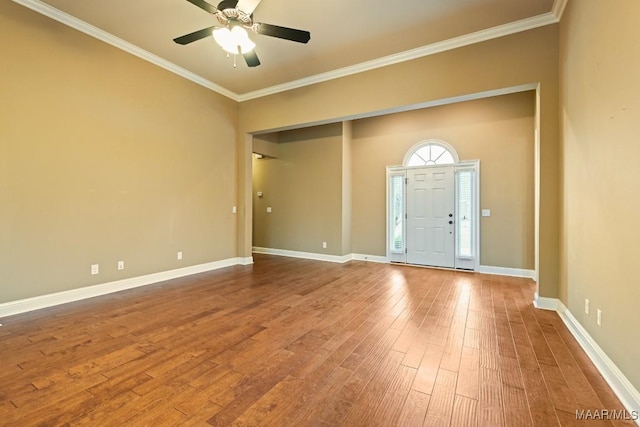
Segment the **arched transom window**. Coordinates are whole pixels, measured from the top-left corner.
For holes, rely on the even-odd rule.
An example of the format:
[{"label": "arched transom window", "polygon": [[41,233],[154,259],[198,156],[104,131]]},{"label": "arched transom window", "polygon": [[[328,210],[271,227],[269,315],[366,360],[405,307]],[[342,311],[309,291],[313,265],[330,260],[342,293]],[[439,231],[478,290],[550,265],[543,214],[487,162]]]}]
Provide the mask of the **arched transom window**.
[{"label": "arched transom window", "polygon": [[443,141],[435,140],[429,140],[418,143],[408,151],[404,159],[403,166],[428,166],[450,164],[458,163],[459,159],[455,149]]}]

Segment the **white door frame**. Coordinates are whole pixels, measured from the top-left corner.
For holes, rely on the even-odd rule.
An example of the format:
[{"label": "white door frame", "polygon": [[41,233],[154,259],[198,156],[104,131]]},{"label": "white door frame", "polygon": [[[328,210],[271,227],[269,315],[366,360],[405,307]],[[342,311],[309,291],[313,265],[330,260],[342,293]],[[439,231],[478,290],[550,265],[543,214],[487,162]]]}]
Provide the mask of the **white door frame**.
[{"label": "white door frame", "polygon": [[[407,231],[406,222],[406,199],[407,195],[406,186],[406,171],[412,169],[421,169],[429,166],[422,165],[413,167],[403,166],[388,166],[386,169],[386,258],[390,262],[406,263],[406,235]],[[474,171],[474,183],[473,187],[474,191],[472,203],[475,214],[473,220],[474,256],[472,260],[466,259],[459,259],[457,251],[458,246],[456,235],[455,254],[455,268],[462,269],[477,270],[480,263],[480,160],[471,160],[458,162],[454,164],[454,176],[456,200],[457,205],[457,180],[458,172],[464,170],[470,170]],[[402,248],[393,251],[391,247],[392,235],[392,227],[390,226],[391,212],[390,193],[391,187],[390,185],[392,176],[401,176],[403,179],[403,197],[405,218],[403,222],[403,237]],[[456,204],[456,213],[458,208]]]}]

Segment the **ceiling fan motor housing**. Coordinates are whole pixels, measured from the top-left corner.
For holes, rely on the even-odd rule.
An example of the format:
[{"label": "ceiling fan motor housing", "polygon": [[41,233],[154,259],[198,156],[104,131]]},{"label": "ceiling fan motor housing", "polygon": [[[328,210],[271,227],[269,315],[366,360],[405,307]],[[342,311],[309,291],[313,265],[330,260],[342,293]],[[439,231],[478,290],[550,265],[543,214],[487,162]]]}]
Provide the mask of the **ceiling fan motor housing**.
[{"label": "ceiling fan motor housing", "polygon": [[226,26],[241,25],[247,27],[253,27],[252,16],[236,8],[237,1],[233,0],[224,0],[218,4],[218,11],[215,15],[220,24]]}]

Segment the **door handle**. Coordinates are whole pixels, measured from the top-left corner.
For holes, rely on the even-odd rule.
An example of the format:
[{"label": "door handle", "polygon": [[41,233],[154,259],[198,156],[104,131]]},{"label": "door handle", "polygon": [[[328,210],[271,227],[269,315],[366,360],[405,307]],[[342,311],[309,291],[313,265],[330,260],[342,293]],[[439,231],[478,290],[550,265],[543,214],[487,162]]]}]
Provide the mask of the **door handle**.
[{"label": "door handle", "polygon": [[449,224],[453,224],[453,221],[451,220],[450,219]]}]

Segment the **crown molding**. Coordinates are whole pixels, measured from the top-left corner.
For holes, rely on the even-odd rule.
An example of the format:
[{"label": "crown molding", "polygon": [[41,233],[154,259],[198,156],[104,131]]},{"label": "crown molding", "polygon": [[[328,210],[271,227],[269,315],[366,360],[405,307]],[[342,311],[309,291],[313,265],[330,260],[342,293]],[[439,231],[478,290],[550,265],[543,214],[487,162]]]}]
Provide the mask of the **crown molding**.
[{"label": "crown molding", "polygon": [[564,11],[567,4],[568,0],[554,0],[551,13],[555,16],[558,22],[561,20]]},{"label": "crown molding", "polygon": [[435,54],[521,32],[557,23],[557,19],[553,13],[549,12],[544,14],[468,34],[388,56],[305,78],[238,95],[241,102],[266,96],[347,76]]},{"label": "crown molding", "polygon": [[90,24],[38,0],[11,0],[14,2],[118,48],[202,86],[238,102],[242,102],[355,74],[444,52],[466,46],[553,24],[558,23],[568,0],[554,0],[553,11],[543,14],[435,43],[384,57],[277,85],[241,94],[231,91],[192,72],[113,35]]},{"label": "crown molding", "polygon": [[238,95],[231,91],[204,78],[171,62],[164,59],[90,24],[38,0],[11,0],[14,2],[84,33],[140,58],[200,85],[229,98],[238,101]]}]

